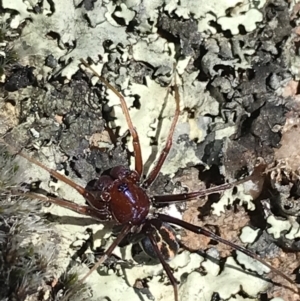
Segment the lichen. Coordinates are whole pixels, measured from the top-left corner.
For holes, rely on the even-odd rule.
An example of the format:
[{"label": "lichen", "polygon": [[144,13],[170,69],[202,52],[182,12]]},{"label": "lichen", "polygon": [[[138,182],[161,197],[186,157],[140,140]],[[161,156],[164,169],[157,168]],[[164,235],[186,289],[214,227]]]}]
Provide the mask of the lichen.
[{"label": "lichen", "polygon": [[[20,60],[20,68],[5,69],[4,97],[1,101],[1,117],[12,111],[19,115],[12,121],[7,118],[1,118],[1,132],[9,142],[21,147],[28,147],[30,154],[51,168],[58,169],[83,186],[102,172],[116,165],[134,165],[131,140],[125,138],[128,127],[120,107],[119,99],[102,85],[96,84],[97,78],[90,79],[79,60],[87,60],[124,95],[133,123],[139,134],[146,174],[151,170],[165,143],[175,110],[174,92],[172,88],[176,80],[180,94],[180,117],[173,138],[173,145],[157,184],[153,185],[151,193],[165,193],[167,184],[179,170],[190,166],[201,165],[212,170],[206,179],[209,184],[217,185],[224,180],[232,181],[252,171],[257,157],[262,157],[270,165],[274,159],[274,149],[287,139],[280,140],[280,128],[285,122],[286,102],[278,91],[293,75],[298,76],[295,40],[289,38],[292,26],[288,15],[295,5],[284,1],[179,1],[175,0],[139,1],[42,1],[2,0],[2,6],[8,15],[7,23],[22,34],[13,44]],[[179,291],[182,300],[210,300],[215,293],[227,300],[251,300],[268,287],[265,280],[244,271],[249,262],[239,262],[238,258],[228,257],[223,270],[219,263],[185,251],[169,263],[175,270],[175,277],[180,280]],[[139,300],[139,293],[132,287],[137,278],[147,279],[150,291],[157,300],[173,300],[173,291],[159,264],[138,265],[131,253],[132,245],[114,250],[119,257],[115,269],[109,269],[105,264],[86,281],[93,289],[93,298],[108,297],[112,300],[124,299]],[[63,274],[68,268],[72,256],[89,237],[84,231],[90,227],[96,236],[94,247],[108,247],[113,239],[110,228],[52,205],[41,210],[54,216],[53,230],[60,235],[60,251],[55,260],[58,267],[53,275]],[[265,221],[267,217],[258,212],[252,196],[246,195],[244,186],[223,193],[217,201],[207,200],[205,213],[224,217],[234,207],[245,206],[245,213]],[[22,182],[41,181],[41,188],[83,205],[85,200],[63,183],[52,181],[47,173],[21,159],[17,159],[20,170],[15,179]],[[298,237],[299,224],[291,219],[285,221],[269,216],[267,231],[273,239]],[[97,150],[89,147],[95,135],[101,136],[108,125],[117,137]],[[243,242],[252,242],[255,231],[246,233],[245,228]],[[80,257],[75,263],[85,273],[88,269]],[[275,156],[280,161],[286,151],[284,147]],[[198,206],[190,220],[199,221]],[[199,189],[199,175],[192,189]],[[86,255],[93,257],[95,250],[89,249]],[[204,275],[197,270],[201,266],[205,271]],[[65,280],[72,283],[78,276]],[[173,182],[167,193],[173,193]],[[289,46],[281,47],[287,39]],[[256,267],[257,274],[262,274],[261,269]],[[103,284],[102,290],[98,290],[99,284]],[[281,185],[274,186],[275,191]]]}]

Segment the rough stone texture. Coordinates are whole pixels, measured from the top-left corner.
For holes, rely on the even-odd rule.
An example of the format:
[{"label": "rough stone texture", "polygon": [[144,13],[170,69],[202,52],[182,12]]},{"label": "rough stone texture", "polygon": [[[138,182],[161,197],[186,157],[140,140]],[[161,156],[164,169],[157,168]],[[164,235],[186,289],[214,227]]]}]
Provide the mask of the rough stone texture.
[{"label": "rough stone texture", "polygon": [[[197,225],[214,224],[215,230],[224,238],[241,245],[238,235],[245,224],[260,230],[257,241],[248,247],[265,258],[289,276],[298,268],[294,252],[299,251],[299,176],[298,159],[299,103],[299,70],[299,6],[282,0],[264,1],[248,1],[242,4],[238,1],[103,1],[32,1],[28,2],[17,1],[3,1],[2,5],[6,12],[2,17],[3,27],[0,31],[1,36],[0,57],[9,57],[9,50],[12,45],[20,58],[17,66],[4,60],[4,76],[1,80],[0,117],[1,135],[18,150],[24,148],[33,156],[48,166],[59,170],[83,186],[116,165],[134,166],[131,141],[127,132],[128,128],[118,98],[102,84],[93,79],[88,70],[80,70],[80,58],[95,64],[94,68],[124,95],[131,117],[140,137],[145,173],[149,172],[164,146],[174,113],[175,105],[173,89],[175,74],[180,94],[180,116],[173,139],[173,146],[160,175],[150,190],[151,195],[179,193],[185,189],[194,190],[234,180],[251,172],[259,156],[267,165],[265,187],[260,198],[252,202],[253,210],[240,205],[245,197],[233,190],[221,198],[211,195],[204,202],[192,201],[185,205],[161,209],[171,214],[183,214],[183,219]],[[135,301],[139,297],[132,288],[138,277],[149,283],[148,297],[152,295],[158,300],[173,300],[173,294],[160,265],[139,266],[132,262],[132,245],[115,249],[115,256],[122,259],[112,271],[103,266],[87,284],[92,287],[104,283],[109,284],[104,296],[116,301],[125,297]],[[229,279],[239,278],[232,270],[224,269],[219,273],[220,266],[207,260],[202,264],[202,257],[184,252],[171,264],[175,270],[175,277],[181,281],[180,294],[186,293],[190,300],[207,300],[220,293],[223,297],[244,300],[246,278],[229,286]],[[57,230],[62,238],[59,242],[63,264],[55,276],[71,265],[69,245],[78,245],[87,239],[86,227],[91,227],[95,233],[95,246],[107,247],[111,241],[111,228],[52,206],[48,210],[59,223]],[[25,182],[42,181],[41,188],[81,204],[86,202],[64,184],[58,183],[31,165],[20,160],[20,179]],[[183,242],[191,250],[212,248],[210,239],[180,232]],[[217,244],[218,256],[232,262],[232,249]],[[207,283],[202,293],[193,291],[193,281]],[[283,300],[299,300],[287,289],[282,289]],[[217,206],[222,207],[225,198],[226,202],[220,217],[212,214]],[[226,286],[227,291],[217,292],[210,282],[216,283],[216,288]],[[275,288],[268,296],[280,296],[280,290]],[[260,288],[249,297],[258,298]],[[203,276],[198,272],[200,266],[207,274]],[[95,290],[94,297],[105,297]],[[244,264],[234,261],[242,269]],[[172,69],[177,61],[176,72]],[[124,272],[129,281],[123,279]]]}]

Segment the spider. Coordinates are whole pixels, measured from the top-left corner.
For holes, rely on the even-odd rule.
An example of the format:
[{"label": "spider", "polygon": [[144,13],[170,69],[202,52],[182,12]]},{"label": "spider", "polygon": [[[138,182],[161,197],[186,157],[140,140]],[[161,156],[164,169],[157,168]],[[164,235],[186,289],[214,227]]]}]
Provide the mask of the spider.
[{"label": "spider", "polygon": [[[100,222],[113,221],[118,225],[122,226],[120,233],[97,262],[83,278],[79,280],[79,284],[83,283],[89,275],[95,271],[103,262],[111,256],[114,250],[129,233],[143,233],[145,237],[142,242],[142,248],[149,256],[154,257],[160,261],[169,279],[174,291],[174,300],[178,301],[178,284],[167,262],[177,255],[179,247],[174,230],[170,225],[178,226],[195,233],[204,235],[215,241],[222,243],[251,257],[262,263],[275,273],[295,285],[294,281],[286,275],[261,259],[258,255],[217,235],[209,230],[186,222],[177,218],[157,212],[153,208],[173,203],[185,202],[203,196],[219,192],[245,182],[250,181],[259,186],[263,177],[262,167],[258,166],[251,175],[241,180],[198,191],[173,195],[162,195],[150,197],[147,193],[147,189],[156,179],[165,161],[172,146],[172,140],[174,132],[180,113],[179,104],[180,100],[178,87],[176,83],[176,76],[174,88],[176,107],[174,116],[165,145],[154,167],[147,177],[143,180],[143,165],[141,149],[138,134],[132,122],[123,96],[85,61],[81,60],[82,64],[89,69],[112,91],[119,97],[121,106],[132,138],[135,158],[135,169],[131,170],[124,166],[117,166],[112,168],[108,175],[101,175],[95,182],[93,187],[88,189],[77,184],[65,176],[50,168],[21,151],[17,153],[34,164],[47,171],[51,176],[69,185],[83,196],[87,200],[87,205],[80,205],[63,198],[42,195],[31,192],[27,193],[27,197],[37,198],[43,201],[52,203],[92,218]],[[64,300],[71,296],[72,291],[65,296]],[[12,147],[3,141],[11,150],[15,151]]]}]

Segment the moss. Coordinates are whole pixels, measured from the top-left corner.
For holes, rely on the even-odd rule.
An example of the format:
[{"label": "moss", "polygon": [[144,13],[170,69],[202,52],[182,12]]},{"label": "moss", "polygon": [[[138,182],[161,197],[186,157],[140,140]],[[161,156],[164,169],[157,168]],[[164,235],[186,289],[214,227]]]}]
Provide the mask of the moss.
[{"label": "moss", "polygon": [[0,76],[2,76],[9,65],[16,63],[19,59],[19,56],[16,50],[12,45],[12,40],[10,36],[9,38],[10,28],[7,20],[4,20],[4,18],[0,16],[0,43],[4,45],[0,47]]},{"label": "moss", "polygon": [[4,21],[1,17],[0,22],[0,43],[3,43],[5,40],[7,33],[9,27],[6,21]]},{"label": "moss", "polygon": [[13,47],[6,47],[3,52],[5,54],[3,55],[0,54],[0,75],[1,77],[4,73],[5,75],[5,70],[11,65],[15,63],[19,60],[19,57],[17,53],[14,49]]},{"label": "moss", "polygon": [[61,283],[59,292],[57,286],[53,288],[52,283],[57,278],[56,273],[56,257],[59,252],[58,245],[55,239],[59,235],[50,227],[41,210],[41,206],[40,202],[27,199],[25,194],[21,195],[22,186],[14,181],[19,169],[5,147],[0,147],[0,288],[0,300],[25,300],[29,298],[34,301],[40,296],[50,295],[50,300],[59,300],[58,295],[60,291],[62,296],[75,287],[74,292],[81,300],[85,286],[74,287],[79,275],[73,271],[68,272],[63,275],[59,281]]}]

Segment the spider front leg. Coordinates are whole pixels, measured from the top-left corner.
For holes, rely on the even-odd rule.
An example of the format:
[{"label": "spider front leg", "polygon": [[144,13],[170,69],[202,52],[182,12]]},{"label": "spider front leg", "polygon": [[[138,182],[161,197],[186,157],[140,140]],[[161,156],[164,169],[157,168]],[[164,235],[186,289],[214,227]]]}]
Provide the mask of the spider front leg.
[{"label": "spider front leg", "polygon": [[[18,151],[4,140],[5,139],[0,139],[0,142],[7,146],[11,152],[22,157],[35,165],[46,171],[52,176],[58,180],[62,181],[63,182],[73,188],[86,199],[90,206],[95,208],[96,210],[99,205],[99,202],[92,193],[87,190],[83,187],[57,171],[48,167],[42,163],[28,155],[22,151]],[[102,208],[101,204],[100,206],[100,210]]]},{"label": "spider front leg", "polygon": [[99,79],[102,83],[103,83],[119,98],[122,110],[126,119],[127,124],[131,135],[133,140],[133,145],[135,161],[135,169],[139,176],[141,178],[143,171],[143,163],[141,149],[138,133],[137,132],[133,125],[125,100],[122,94],[119,92],[99,74],[88,64],[85,60],[81,59],[81,63],[86,67],[92,71]]},{"label": "spider front leg", "polygon": [[176,84],[176,75],[175,77],[175,84],[174,88],[175,92],[175,99],[176,105],[175,114],[171,125],[165,146],[160,155],[158,159],[156,164],[153,169],[150,173],[147,178],[143,183],[143,187],[147,188],[154,182],[164,163],[168,155],[173,143],[173,137],[176,125],[177,124],[180,112],[180,104],[179,106],[180,100],[178,87]]},{"label": "spider front leg", "polygon": [[220,193],[225,190],[229,189],[241,184],[247,183],[248,181],[252,183],[245,187],[254,200],[259,196],[263,188],[264,183],[265,179],[265,175],[264,174],[266,166],[264,163],[259,163],[254,169],[251,175],[246,177],[245,178],[231,183],[227,183],[217,186],[197,191],[173,195],[175,194],[168,195],[154,196],[151,198],[152,202],[156,205],[161,205],[175,203],[179,203],[195,199],[199,197],[206,196],[216,193]]},{"label": "spider front leg", "polygon": [[[36,199],[40,200],[44,202],[49,202],[51,203],[70,210],[79,214],[90,217],[101,222],[108,221],[112,219],[111,214],[109,210],[108,209],[106,204],[102,203],[102,208],[98,208],[96,209],[90,206],[86,205],[80,205],[70,201],[63,198],[48,196],[47,196],[32,192],[27,192],[29,193],[25,193],[25,196],[30,198],[32,199]],[[13,192],[16,194],[24,195],[23,193],[21,194],[17,192]]]},{"label": "spider front leg", "polygon": [[[88,205],[80,205],[71,201],[67,200],[63,198],[56,197],[43,195],[38,193],[30,192],[25,193],[26,197],[27,196],[32,199],[38,199],[44,202],[49,202],[59,206],[63,207],[72,211],[95,219],[99,221],[109,221],[112,217],[108,207],[107,203],[103,202],[100,197],[97,197],[97,194],[89,191],[83,187],[73,181],[60,173],[48,167],[42,163],[21,151],[17,152],[16,149],[7,143],[2,139],[0,139],[1,143],[2,143],[8,147],[12,153],[15,153],[20,156],[37,166],[46,171],[52,176],[58,180],[63,182],[73,188],[86,199]],[[20,195],[24,195],[24,192],[16,191],[13,193]],[[103,180],[103,184],[108,185],[104,179]]]}]

